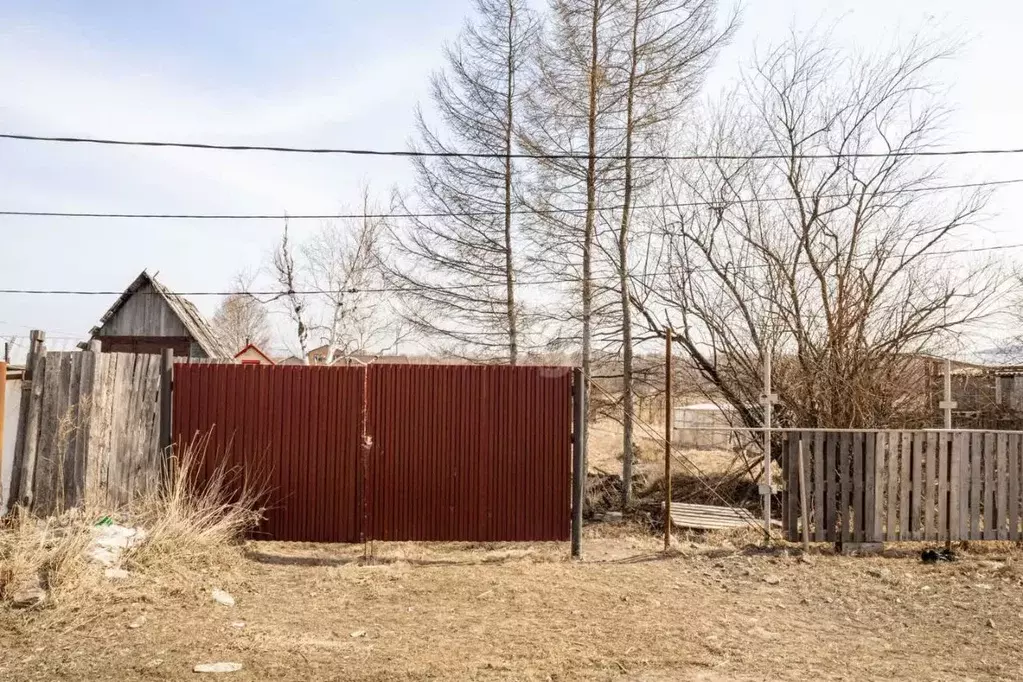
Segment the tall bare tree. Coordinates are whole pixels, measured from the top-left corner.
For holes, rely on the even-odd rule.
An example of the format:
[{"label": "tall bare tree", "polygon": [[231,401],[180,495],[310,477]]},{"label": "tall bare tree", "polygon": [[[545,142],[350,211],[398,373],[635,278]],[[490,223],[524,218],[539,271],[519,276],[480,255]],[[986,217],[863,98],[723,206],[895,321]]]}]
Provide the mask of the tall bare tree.
[{"label": "tall bare tree", "polygon": [[633,324],[629,282],[633,264],[630,259],[630,247],[633,240],[632,217],[637,196],[649,188],[662,169],[662,163],[644,157],[668,152],[673,137],[672,133],[683,124],[681,116],[699,90],[718,48],[730,38],[736,26],[736,15],[732,14],[721,27],[717,25],[719,6],[718,0],[623,0],[614,10],[613,17],[622,35],[611,61],[614,67],[623,73],[624,103],[621,125],[623,137],[621,199],[614,249],[608,253],[617,275],[618,316],[614,331],[616,344],[620,342],[622,357],[623,478],[623,507],[630,506],[632,487],[633,418],[635,389]]},{"label": "tall bare tree", "polygon": [[230,350],[237,352],[250,343],[264,349],[269,346],[272,336],[267,313],[264,304],[255,298],[243,293],[226,296],[211,319],[211,324],[219,337]]},{"label": "tall bare tree", "polygon": [[540,249],[535,261],[556,279],[572,280],[565,289],[552,291],[552,296],[567,295],[570,302],[555,315],[560,319],[579,326],[566,337],[579,342],[580,362],[586,382],[592,377],[594,316],[596,304],[595,263],[598,222],[598,190],[621,164],[610,156],[621,147],[612,123],[622,107],[621,88],[613,81],[621,75],[611,68],[611,56],[621,36],[612,24],[613,12],[621,0],[551,0],[549,15],[535,67],[535,76],[527,100],[527,120],[522,132],[522,147],[538,158],[530,178],[529,204],[536,210],[532,233]]},{"label": "tall bare tree", "polygon": [[281,240],[274,248],[270,256],[268,268],[273,287],[278,292],[262,303],[276,303],[281,306],[290,321],[295,327],[295,335],[298,345],[299,354],[304,362],[308,362],[309,313],[306,298],[302,291],[303,282],[295,258],[295,248],[290,236],[289,223],[285,221]]},{"label": "tall bare tree", "polygon": [[[918,406],[919,353],[934,352],[985,314],[998,290],[998,272],[961,263],[949,268],[931,256],[976,225],[988,195],[983,192],[954,195],[932,191],[941,170],[909,155],[930,147],[941,132],[945,110],[929,75],[935,63],[952,54],[943,44],[916,39],[890,53],[864,58],[841,52],[819,38],[796,35],[755,62],[742,87],[722,105],[700,137],[708,142],[693,149],[716,155],[771,157],[684,164],[670,175],[666,193],[675,206],[659,223],[665,255],[646,285],[656,296],[639,308],[653,332],[670,322],[676,342],[713,387],[714,396],[730,403],[750,427],[763,423],[759,402],[761,369],[768,352],[775,358],[775,387],[781,399],[778,421],[791,426],[870,427],[894,425]],[[658,310],[670,309],[670,320],[661,319]]]},{"label": "tall bare tree", "polygon": [[448,351],[486,355],[517,364],[527,321],[519,294],[518,276],[522,266],[521,246],[514,212],[517,204],[518,170],[513,160],[523,88],[521,74],[534,49],[538,22],[525,0],[474,0],[475,16],[467,22],[457,42],[445,49],[446,69],[432,77],[431,98],[444,130],[438,133],[421,110],[417,111],[418,150],[441,154],[459,150],[493,156],[475,157],[412,158],[417,182],[410,198],[397,195],[395,203],[409,212],[453,214],[440,217],[414,218],[392,233],[393,252],[389,258],[389,280],[405,290],[403,310],[406,318],[428,337],[438,341]]}]

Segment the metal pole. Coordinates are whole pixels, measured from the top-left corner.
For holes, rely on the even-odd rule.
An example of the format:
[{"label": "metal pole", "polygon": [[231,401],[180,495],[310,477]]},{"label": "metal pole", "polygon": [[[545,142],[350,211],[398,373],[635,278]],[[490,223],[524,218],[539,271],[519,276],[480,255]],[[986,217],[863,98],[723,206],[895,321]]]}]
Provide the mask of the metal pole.
[{"label": "metal pole", "polygon": [[804,451],[804,443],[800,437],[798,449],[798,466],[799,486],[802,526],[802,539],[804,552],[809,552],[809,535],[808,496],[806,481]]},{"label": "metal pole", "polygon": [[771,528],[772,482],[771,436],[773,405],[778,397],[772,393],[771,374],[771,354],[769,350],[765,354],[763,370],[764,395],[763,400],[764,411],[763,438],[764,461],[763,466],[764,480],[760,487],[760,491],[763,497],[765,539],[769,541]]},{"label": "metal pole", "polygon": [[573,468],[572,491],[571,548],[571,556],[578,559],[581,555],[582,507],[585,478],[584,468],[586,443],[585,438],[586,398],[586,386],[582,370],[576,367],[573,371]]},{"label": "metal pole", "polygon": [[664,476],[665,486],[664,521],[664,550],[666,551],[670,548],[671,538],[671,513],[672,491],[671,464],[671,449],[673,420],[672,399],[672,331],[670,327],[665,330],[665,426],[664,449]]}]

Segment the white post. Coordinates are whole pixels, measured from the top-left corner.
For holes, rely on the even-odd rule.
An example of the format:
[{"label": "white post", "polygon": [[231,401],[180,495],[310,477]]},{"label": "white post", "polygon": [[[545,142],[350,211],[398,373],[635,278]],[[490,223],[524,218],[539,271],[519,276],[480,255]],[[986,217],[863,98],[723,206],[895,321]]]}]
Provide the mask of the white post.
[{"label": "white post", "polygon": [[951,362],[947,359],[946,361],[944,379],[944,398],[939,404],[939,408],[944,411],[944,427],[947,431],[952,429],[952,410],[957,407],[957,402],[952,400],[951,377]]},{"label": "white post", "polygon": [[769,542],[771,529],[771,506],[773,490],[772,481],[771,437],[773,405],[777,400],[777,395],[772,393],[772,385],[771,354],[769,350],[765,354],[763,373],[764,393],[762,399],[764,410],[763,439],[764,461],[763,465],[764,479],[760,486],[760,491],[763,496],[764,524],[765,537]]}]

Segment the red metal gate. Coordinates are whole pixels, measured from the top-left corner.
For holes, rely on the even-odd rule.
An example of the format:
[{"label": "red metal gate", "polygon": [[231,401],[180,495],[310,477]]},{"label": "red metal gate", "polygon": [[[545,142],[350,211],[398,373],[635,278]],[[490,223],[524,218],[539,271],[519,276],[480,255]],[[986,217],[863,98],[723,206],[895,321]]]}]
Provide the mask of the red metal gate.
[{"label": "red metal gate", "polygon": [[268,512],[259,536],[279,540],[349,542],[364,540],[568,540],[571,499],[572,374],[569,368],[449,365],[372,365],[368,367],[264,366],[180,364],[174,366],[173,434],[178,449],[208,433],[209,442],[202,456],[202,476],[209,477],[222,464],[269,483]]}]

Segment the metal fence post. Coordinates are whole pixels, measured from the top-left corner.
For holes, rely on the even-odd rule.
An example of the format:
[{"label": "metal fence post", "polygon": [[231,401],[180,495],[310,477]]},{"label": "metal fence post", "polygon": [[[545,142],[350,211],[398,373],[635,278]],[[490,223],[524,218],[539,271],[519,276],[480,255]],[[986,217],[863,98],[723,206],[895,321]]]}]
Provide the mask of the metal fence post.
[{"label": "metal fence post", "polygon": [[763,496],[765,540],[770,541],[772,496],[773,492],[772,479],[772,452],[771,454],[773,405],[777,400],[777,395],[772,393],[772,382],[771,353],[769,349],[765,354],[763,370],[764,394],[762,399],[764,410],[763,439],[764,459],[763,469],[764,473],[764,481],[760,487],[760,491]]},{"label": "metal fence post", "polygon": [[574,368],[573,373],[573,454],[571,552],[572,558],[580,558],[581,552],[582,511],[586,475],[583,469],[585,460],[586,440],[586,417],[587,389],[581,368]]}]

